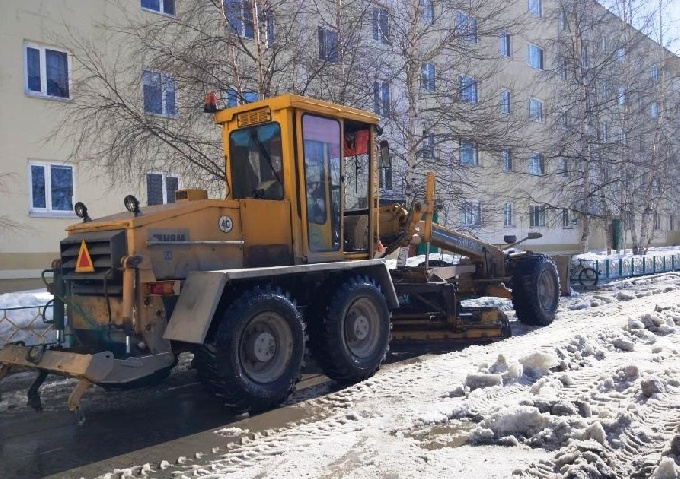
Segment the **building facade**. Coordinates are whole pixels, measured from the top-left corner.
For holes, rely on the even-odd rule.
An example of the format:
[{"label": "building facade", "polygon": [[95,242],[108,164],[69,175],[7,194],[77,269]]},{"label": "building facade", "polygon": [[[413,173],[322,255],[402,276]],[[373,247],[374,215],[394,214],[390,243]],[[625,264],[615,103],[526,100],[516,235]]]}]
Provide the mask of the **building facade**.
[{"label": "building facade", "polygon": [[[212,13],[214,49],[206,54],[183,38],[182,22],[199,21],[205,13],[189,0],[111,0],[102,2],[7,0],[0,5],[0,144],[0,193],[0,291],[39,285],[39,274],[56,257],[65,226],[79,220],[73,213],[74,202],[83,201],[94,218],[121,210],[123,196],[133,192],[145,205],[173,201],[177,188],[194,186],[187,176],[194,166],[191,152],[155,167],[144,161],[130,167],[137,181],[124,180],[102,162],[78,153],[78,133],[63,127],[71,112],[91,90],[84,88],[93,73],[86,67],[99,64],[125,76],[126,108],[139,123],[156,125],[137,132],[171,135],[196,122],[219,149],[219,134],[191,116],[198,106],[190,98],[203,88],[217,88],[226,107],[265,95],[292,92],[371,109],[383,117],[394,155],[393,169],[380,171],[382,197],[401,200],[419,198],[424,172],[433,168],[438,174],[438,217],[448,226],[465,229],[493,243],[502,243],[505,235],[539,231],[544,236],[530,245],[537,251],[577,253],[583,246],[583,232],[589,230],[589,248],[623,247],[638,239],[644,221],[651,221],[651,244],[679,244],[677,177],[673,169],[680,149],[671,139],[679,136],[680,59],[594,2],[546,0],[508,2],[424,0],[357,2],[345,11],[342,2],[281,2],[276,7],[253,0],[226,0]],[[174,60],[160,63],[149,55],[119,55],[124,48],[112,41],[105,26],[130,24],[137,20],[169,37],[156,51]],[[212,61],[210,78],[187,74],[190,59],[182,57],[182,47]],[[102,108],[117,108],[110,95],[102,95]],[[112,143],[111,129],[103,125],[101,141]],[[215,176],[219,178],[220,156],[215,154]],[[151,40],[139,33],[142,45]]]}]

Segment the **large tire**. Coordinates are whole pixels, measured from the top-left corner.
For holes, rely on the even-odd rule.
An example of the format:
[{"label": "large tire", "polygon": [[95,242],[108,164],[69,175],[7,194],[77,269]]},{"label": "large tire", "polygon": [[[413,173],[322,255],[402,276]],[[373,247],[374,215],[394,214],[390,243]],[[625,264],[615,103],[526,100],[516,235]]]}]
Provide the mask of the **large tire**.
[{"label": "large tire", "polygon": [[547,326],[554,320],[558,306],[560,292],[558,272],[554,262],[547,255],[531,254],[518,259],[513,270],[512,289],[512,301],[518,320],[525,324],[536,326]]},{"label": "large tire", "polygon": [[301,315],[294,304],[280,289],[271,287],[256,287],[245,292],[226,308],[221,316],[213,341],[203,346],[196,354],[196,366],[199,377],[213,393],[223,398],[230,407],[241,412],[255,412],[270,409],[284,401],[292,391],[300,378],[305,352],[305,330]]},{"label": "large tire", "polygon": [[328,304],[315,310],[319,314],[309,320],[310,328],[310,348],[316,361],[326,375],[332,379],[347,383],[354,383],[372,376],[379,368],[386,356],[390,337],[390,313],[385,299],[378,285],[367,277],[354,277],[341,284]]}]

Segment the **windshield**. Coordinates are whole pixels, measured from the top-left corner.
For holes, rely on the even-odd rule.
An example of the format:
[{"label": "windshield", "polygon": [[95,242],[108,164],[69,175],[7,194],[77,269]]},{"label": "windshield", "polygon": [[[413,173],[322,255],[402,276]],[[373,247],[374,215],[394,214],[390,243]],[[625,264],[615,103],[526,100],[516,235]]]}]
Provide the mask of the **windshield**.
[{"label": "windshield", "polygon": [[283,198],[283,189],[281,139],[280,125],[276,123],[269,123],[233,131],[229,136],[229,148],[232,189],[231,194],[234,199],[253,198],[260,198],[278,200]]}]

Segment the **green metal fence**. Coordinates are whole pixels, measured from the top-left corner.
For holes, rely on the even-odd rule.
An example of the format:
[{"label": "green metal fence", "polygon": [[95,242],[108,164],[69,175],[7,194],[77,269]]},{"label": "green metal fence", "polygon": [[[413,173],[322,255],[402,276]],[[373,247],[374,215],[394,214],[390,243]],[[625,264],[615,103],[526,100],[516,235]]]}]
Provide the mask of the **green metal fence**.
[{"label": "green metal fence", "polygon": [[594,260],[581,259],[577,260],[581,265],[591,267],[598,271],[600,280],[613,279],[674,271],[680,270],[680,253],[675,254],[655,256],[655,255],[625,257],[616,259]]}]

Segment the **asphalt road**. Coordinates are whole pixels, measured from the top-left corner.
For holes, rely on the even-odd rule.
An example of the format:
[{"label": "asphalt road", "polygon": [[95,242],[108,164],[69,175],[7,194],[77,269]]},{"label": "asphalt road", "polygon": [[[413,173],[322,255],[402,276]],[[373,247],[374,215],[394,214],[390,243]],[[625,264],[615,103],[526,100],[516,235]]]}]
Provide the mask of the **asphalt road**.
[{"label": "asphalt road", "polygon": [[[156,466],[163,460],[175,463],[179,457],[186,457],[190,462],[198,452],[203,455],[201,460],[209,460],[211,454],[219,455],[217,448],[224,448],[228,440],[215,434],[215,430],[224,427],[239,427],[253,432],[285,426],[289,422],[301,419],[306,413],[303,409],[289,406],[251,417],[234,416],[196,381],[194,371],[184,371],[173,375],[163,384],[153,389],[106,393],[101,390],[83,398],[82,405],[86,419],[83,425],[78,424],[74,415],[68,411],[62,397],[52,399],[43,396],[44,412],[21,408],[0,413],[0,479],[73,478],[92,478],[115,470],[148,463]],[[306,374],[293,397],[293,401],[325,393],[336,387],[335,383],[318,374]],[[153,473],[156,478],[172,477],[172,467],[160,473]]]}]

